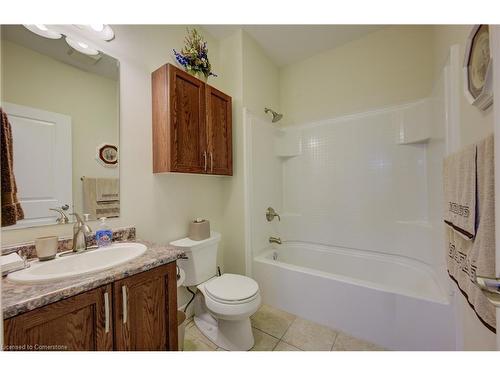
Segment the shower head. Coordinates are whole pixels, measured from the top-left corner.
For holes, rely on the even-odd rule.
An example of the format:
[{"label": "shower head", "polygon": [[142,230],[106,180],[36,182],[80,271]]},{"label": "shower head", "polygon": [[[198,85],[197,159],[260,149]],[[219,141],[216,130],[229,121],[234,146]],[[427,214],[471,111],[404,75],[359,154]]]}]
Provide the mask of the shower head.
[{"label": "shower head", "polygon": [[275,111],[269,108],[265,108],[265,113],[271,112],[273,117],[272,120],[273,123],[275,123],[282,119],[283,115],[283,114],[278,113]]}]

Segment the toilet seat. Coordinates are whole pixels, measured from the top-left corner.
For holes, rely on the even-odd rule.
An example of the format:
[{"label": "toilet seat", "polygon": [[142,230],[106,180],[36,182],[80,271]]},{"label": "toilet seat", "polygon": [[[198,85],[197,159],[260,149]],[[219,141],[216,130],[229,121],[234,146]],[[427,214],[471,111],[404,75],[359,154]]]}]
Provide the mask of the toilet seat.
[{"label": "toilet seat", "polygon": [[204,288],[207,296],[214,301],[225,304],[243,304],[251,301],[258,297],[259,293],[259,288],[255,280],[245,276],[233,274],[225,274],[212,279],[205,283]]}]

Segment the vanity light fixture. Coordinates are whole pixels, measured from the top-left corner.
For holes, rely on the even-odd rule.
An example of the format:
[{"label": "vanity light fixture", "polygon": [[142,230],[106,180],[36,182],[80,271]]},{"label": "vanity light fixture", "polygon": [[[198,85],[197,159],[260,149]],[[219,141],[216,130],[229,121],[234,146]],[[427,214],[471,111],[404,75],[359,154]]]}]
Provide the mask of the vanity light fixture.
[{"label": "vanity light fixture", "polygon": [[109,42],[114,39],[115,35],[113,30],[109,25],[105,24],[72,25],[52,25],[48,26],[44,24],[25,24],[24,27],[36,34],[51,39],[60,39],[63,35],[74,40],[79,40],[81,36],[85,40],[101,40]]},{"label": "vanity light fixture", "polygon": [[51,39],[58,39],[62,37],[62,34],[59,33],[51,30],[45,25],[43,24],[24,24],[23,26],[32,32],[40,36]]},{"label": "vanity light fixture", "polygon": [[70,46],[77,51],[87,55],[92,55],[94,56],[99,54],[99,51],[91,47],[86,43],[81,41],[79,41],[66,37],[65,39],[69,46]]},{"label": "vanity light fixture", "polygon": [[90,24],[88,25],[77,25],[77,27],[82,28],[93,37],[106,41],[110,41],[114,39],[115,35],[114,36],[114,32],[110,26],[105,24]]}]

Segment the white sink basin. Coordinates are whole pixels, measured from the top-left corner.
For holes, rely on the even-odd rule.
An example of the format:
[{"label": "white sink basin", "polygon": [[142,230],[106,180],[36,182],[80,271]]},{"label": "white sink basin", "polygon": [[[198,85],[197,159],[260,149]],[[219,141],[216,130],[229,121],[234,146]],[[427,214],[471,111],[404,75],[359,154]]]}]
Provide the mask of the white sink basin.
[{"label": "white sink basin", "polygon": [[36,283],[60,280],[104,270],[127,262],[143,254],[147,248],[145,245],[137,243],[119,243],[109,246],[78,254],[62,256],[58,255],[54,260],[46,261],[36,261],[32,263],[31,267],[8,275],[8,279],[14,282],[32,284]]}]

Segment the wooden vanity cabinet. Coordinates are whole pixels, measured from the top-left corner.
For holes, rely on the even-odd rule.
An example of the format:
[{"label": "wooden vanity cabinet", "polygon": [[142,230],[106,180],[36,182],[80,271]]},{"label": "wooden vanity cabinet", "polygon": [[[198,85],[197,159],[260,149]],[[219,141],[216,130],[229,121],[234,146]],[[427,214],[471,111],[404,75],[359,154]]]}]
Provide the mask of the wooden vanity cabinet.
[{"label": "wooden vanity cabinet", "polygon": [[175,262],[164,266],[120,280],[114,283],[114,296],[115,350],[145,350],[149,351],[168,350],[177,350],[178,346],[177,337],[177,324],[176,269]]},{"label": "wooden vanity cabinet", "polygon": [[232,98],[171,64],[166,64],[152,73],[153,169],[153,173],[174,172],[221,175],[232,175]]},{"label": "wooden vanity cabinet", "polygon": [[98,350],[178,350],[177,336],[177,302],[176,263],[172,262],[165,265],[126,278],[115,282],[51,304],[11,318],[4,320],[4,345],[7,350],[70,350],[75,351]]},{"label": "wooden vanity cabinet", "polygon": [[11,318],[4,321],[4,343],[7,350],[69,350],[74,351],[97,350],[113,350],[113,328],[111,311],[112,297],[112,289],[110,284],[66,299]]}]

